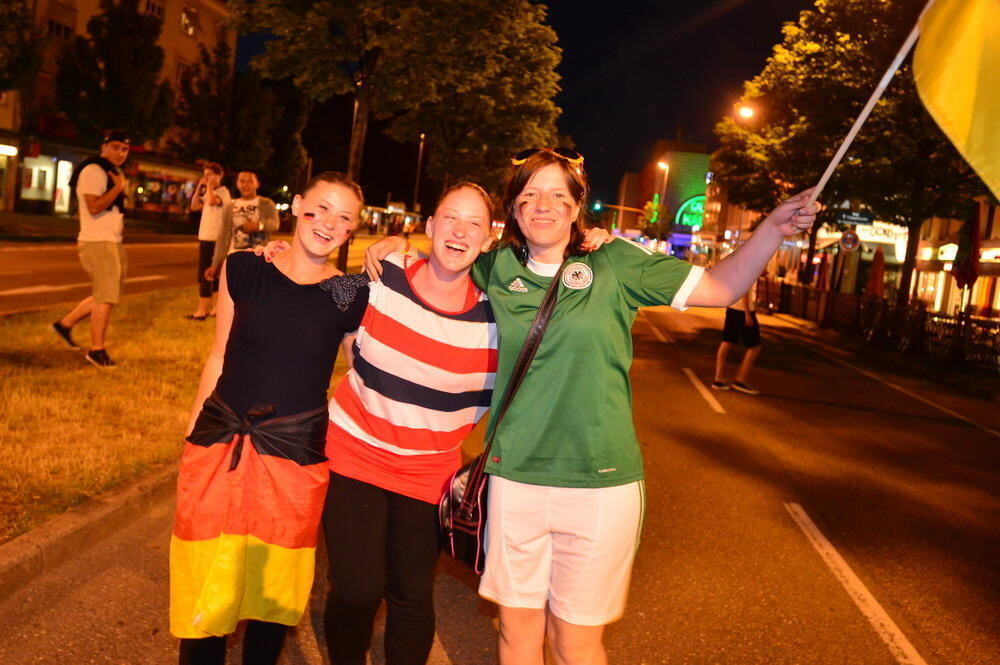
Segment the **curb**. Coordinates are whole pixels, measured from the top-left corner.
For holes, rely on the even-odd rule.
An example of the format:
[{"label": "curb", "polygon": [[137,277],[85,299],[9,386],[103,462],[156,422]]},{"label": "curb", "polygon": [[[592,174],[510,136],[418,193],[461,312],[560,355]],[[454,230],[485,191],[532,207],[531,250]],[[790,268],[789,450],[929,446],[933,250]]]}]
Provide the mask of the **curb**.
[{"label": "curb", "polygon": [[122,487],[100,495],[44,523],[38,527],[0,546],[0,597],[6,597],[21,589],[53,568],[99,541],[102,537],[132,521],[145,515],[160,504],[174,496],[178,463],[171,463],[146,474]]}]

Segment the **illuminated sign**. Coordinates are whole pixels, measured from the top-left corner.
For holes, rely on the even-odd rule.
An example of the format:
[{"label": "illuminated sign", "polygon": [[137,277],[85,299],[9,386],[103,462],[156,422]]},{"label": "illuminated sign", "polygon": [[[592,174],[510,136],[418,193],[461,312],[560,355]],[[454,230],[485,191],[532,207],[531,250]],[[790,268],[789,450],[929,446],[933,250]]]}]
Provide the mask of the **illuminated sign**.
[{"label": "illuminated sign", "polygon": [[675,216],[675,224],[692,227],[692,231],[699,231],[702,225],[704,214],[704,205],[706,197],[703,195],[698,195],[690,198],[683,202],[679,208]]}]

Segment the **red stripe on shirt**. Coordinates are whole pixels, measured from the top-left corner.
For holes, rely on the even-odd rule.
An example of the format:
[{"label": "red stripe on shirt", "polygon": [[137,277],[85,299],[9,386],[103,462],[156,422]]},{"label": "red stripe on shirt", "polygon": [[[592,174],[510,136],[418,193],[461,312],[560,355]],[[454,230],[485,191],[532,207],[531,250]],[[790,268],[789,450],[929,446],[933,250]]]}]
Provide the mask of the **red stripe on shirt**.
[{"label": "red stripe on shirt", "polygon": [[349,381],[342,381],[333,398],[352,421],[369,435],[374,438],[404,449],[411,450],[433,452],[449,451],[455,448],[474,427],[474,422],[452,431],[436,431],[398,426],[367,411],[359,397],[351,387]]},{"label": "red stripe on shirt", "polygon": [[461,453],[459,449],[439,454],[405,457],[365,444],[331,422],[328,428],[326,454],[330,458],[329,467],[335,473],[380,487],[396,493],[430,503],[437,503],[449,478],[461,465]]},{"label": "red stripe on shirt", "polygon": [[426,364],[454,373],[461,374],[495,372],[497,368],[497,349],[471,349],[458,347],[427,337],[378,311],[375,307],[370,305],[364,318],[363,325],[368,335],[385,345],[398,350],[405,350],[406,355]]}]

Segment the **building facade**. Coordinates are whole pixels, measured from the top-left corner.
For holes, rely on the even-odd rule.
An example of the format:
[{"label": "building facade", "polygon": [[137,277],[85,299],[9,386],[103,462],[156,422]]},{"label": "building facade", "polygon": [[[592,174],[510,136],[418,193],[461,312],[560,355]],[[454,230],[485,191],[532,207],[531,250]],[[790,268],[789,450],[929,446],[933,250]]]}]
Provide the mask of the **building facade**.
[{"label": "building facade", "polygon": [[[42,63],[38,74],[22,92],[9,91],[0,95],[0,210],[42,213],[69,213],[69,178],[76,164],[96,152],[97,146],[82,145],[73,125],[59,110],[56,103],[56,78],[59,52],[77,36],[87,36],[87,22],[101,11],[100,0],[35,0],[33,20],[36,32],[43,36]],[[210,50],[220,38],[235,46],[235,33],[225,28],[229,13],[224,3],[216,0],[138,0],[138,10],[161,20],[163,25],[158,44],[164,51],[164,64],[159,76],[177,90],[180,81],[199,61],[201,44]],[[130,186],[126,196],[131,215],[183,215],[200,173],[197,166],[172,159],[161,152],[166,140],[134,146],[127,166]]]}]

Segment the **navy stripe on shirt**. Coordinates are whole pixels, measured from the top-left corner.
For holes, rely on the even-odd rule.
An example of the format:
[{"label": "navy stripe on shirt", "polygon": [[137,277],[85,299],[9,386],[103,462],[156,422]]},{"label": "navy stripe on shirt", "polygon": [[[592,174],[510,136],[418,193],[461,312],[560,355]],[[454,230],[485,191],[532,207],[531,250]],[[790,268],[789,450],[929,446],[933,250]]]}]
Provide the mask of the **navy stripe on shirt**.
[{"label": "navy stripe on shirt", "polygon": [[458,393],[452,393],[436,390],[404,379],[379,369],[359,355],[356,343],[353,368],[366,387],[394,401],[416,405],[424,408],[447,412],[453,412],[472,407],[489,407],[493,390],[476,390]]}]

